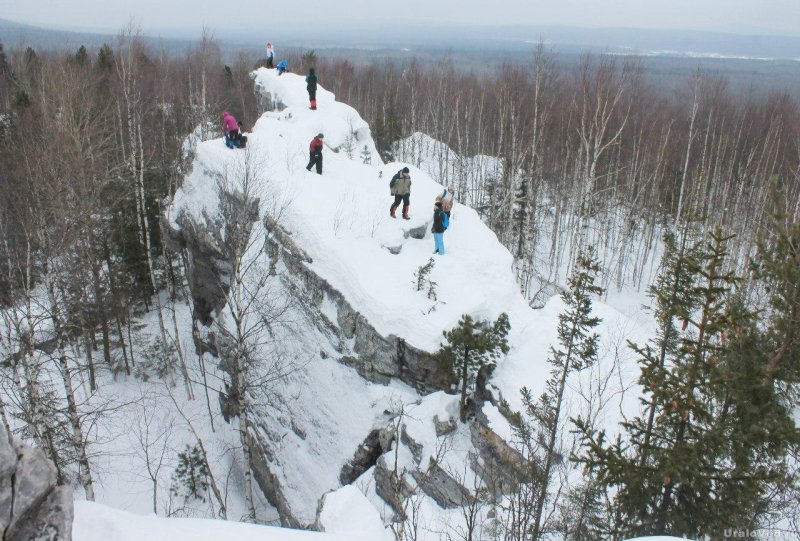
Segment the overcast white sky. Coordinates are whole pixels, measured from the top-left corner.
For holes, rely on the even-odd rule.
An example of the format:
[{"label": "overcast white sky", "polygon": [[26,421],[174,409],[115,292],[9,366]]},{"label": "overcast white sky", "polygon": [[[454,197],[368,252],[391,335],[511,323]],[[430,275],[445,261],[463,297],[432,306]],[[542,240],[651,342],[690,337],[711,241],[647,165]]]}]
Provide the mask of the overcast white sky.
[{"label": "overcast white sky", "polygon": [[326,23],[396,22],[411,21],[440,23],[511,24],[530,24],[605,27],[612,26],[714,30],[748,33],[800,35],[800,0],[399,0],[395,1],[343,0],[300,0],[286,1],[264,0],[0,0],[0,18],[42,26],[117,31],[133,18],[138,21],[147,33],[175,29],[191,29],[205,25],[213,29],[255,29],[262,25],[266,30],[281,22],[292,27],[307,21],[315,26]]}]

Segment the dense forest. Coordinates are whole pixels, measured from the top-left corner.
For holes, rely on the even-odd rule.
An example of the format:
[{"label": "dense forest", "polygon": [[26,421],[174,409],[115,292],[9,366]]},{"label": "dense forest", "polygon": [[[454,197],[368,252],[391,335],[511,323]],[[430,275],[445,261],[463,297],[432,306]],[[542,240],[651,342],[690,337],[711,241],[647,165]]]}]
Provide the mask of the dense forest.
[{"label": "dense forest", "polygon": [[[543,46],[537,47],[526,66],[501,66],[491,73],[405,62],[358,66],[311,51],[288,60],[294,72],[315,66],[321,84],[367,119],[383,160],[416,161],[434,149],[438,178],[455,189],[456,199],[475,208],[512,254],[521,291],[535,305],[548,286],[564,294],[567,308],[552,359],[554,376],[542,398],[528,395],[515,424],[531,467],[519,473],[510,522],[499,538],[528,539],[559,531],[571,539],[614,538],[665,531],[702,537],[732,526],[747,530],[781,522],[799,528],[798,433],[792,422],[800,364],[800,105],[786,93],[734,95],[722,77],[696,72],[674,93],[650,84],[636,59],[586,54],[576,66],[560,66]],[[161,353],[173,352],[178,372],[185,371],[180,343],[170,343],[167,329],[178,324],[165,305],[186,299],[186,255],[169,251],[161,229],[162,212],[189,169],[186,136],[218,137],[220,112],[231,110],[247,130],[260,115],[248,73],[265,61],[242,53],[226,66],[218,45],[208,36],[182,57],[149,48],[130,30],[98,50],[56,51],[0,48],[0,328],[2,387],[0,410],[5,424],[46,451],[62,480],[75,479],[92,499],[92,457],[85,433],[103,412],[85,413],[74,389],[73,371],[85,373],[95,391],[98,370],[131,374],[147,360],[137,359],[130,340],[137,316],[152,309],[159,317]],[[643,415],[626,421],[620,437],[610,440],[587,419],[558,420],[567,374],[593,363],[591,300],[608,289],[624,287],[649,291],[658,334],[650,344],[633,345],[642,366]],[[558,434],[571,430],[581,442],[570,458],[585,469],[586,484],[550,501],[557,475],[552,450]],[[692,483],[681,483],[661,472],[673,460],[694,475]],[[62,388],[38,374],[48,369],[34,350],[48,350]],[[53,335],[48,344],[35,343],[34,333],[44,312]],[[420,132],[448,146],[424,147]]]}]

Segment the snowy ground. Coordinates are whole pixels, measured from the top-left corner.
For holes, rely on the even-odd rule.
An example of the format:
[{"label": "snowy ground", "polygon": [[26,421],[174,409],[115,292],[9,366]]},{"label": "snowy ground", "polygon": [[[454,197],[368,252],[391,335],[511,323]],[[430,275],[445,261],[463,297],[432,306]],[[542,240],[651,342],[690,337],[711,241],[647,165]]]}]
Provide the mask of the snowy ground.
[{"label": "snowy ground", "polygon": [[[180,212],[190,212],[197,220],[212,219],[219,209],[218,182],[241,183],[243,170],[249,169],[263,212],[280,212],[280,224],[312,258],[309,268],[332,284],[383,336],[396,335],[422,350],[437,351],[444,331],[454,326],[463,313],[491,321],[503,312],[509,313],[511,352],[499,364],[490,383],[516,410],[520,407],[519,388],[527,385],[538,396],[549,373],[547,358],[556,338],[557,318],[564,304],[555,296],[540,310],[532,310],[520,293],[512,271],[512,257],[473,210],[457,203],[445,238],[446,256],[432,256],[433,240],[429,232],[434,198],[443,188],[414,164],[381,164],[367,125],[353,109],[336,101],[330,91],[317,90],[318,111],[309,110],[303,77],[262,69],[257,72],[256,83],[279,98],[288,108],[264,114],[253,127],[246,151],[227,149],[221,138],[199,143],[192,172],[176,195],[169,214],[174,224]],[[301,326],[283,340],[286,353],[299,361],[297,368],[281,384],[259,420],[275,454],[273,463],[294,512],[307,524],[314,522],[319,496],[332,490],[320,520],[331,536],[193,519],[165,519],[135,515],[91,503],[77,502],[74,536],[77,541],[144,539],[356,539],[392,539],[382,523],[390,514],[376,493],[369,470],[350,487],[340,487],[338,473],[370,430],[387,426],[387,412],[406,407],[408,433],[423,446],[423,457],[438,457],[448,471],[463,472],[466,487],[474,481],[466,466],[471,446],[468,429],[462,425],[445,441],[436,435],[431,419],[457,416],[457,397],[440,392],[422,397],[404,384],[373,385],[337,361],[327,338],[303,322],[303,313],[290,314]],[[194,400],[189,400],[178,373],[171,384],[103,372],[101,391],[86,400],[89,405],[106,401],[115,407],[91,426],[91,459],[97,482],[97,501],[129,512],[204,518],[219,516],[212,498],[186,506],[168,491],[178,452],[195,441],[189,423],[208,447],[213,473],[223,486],[230,521],[244,516],[237,427],[222,420],[216,396],[224,380],[211,357],[197,358],[191,339],[191,317],[187,305],[178,302],[171,339],[182,345],[193,383]],[[639,309],[642,297],[628,293],[594,305],[595,314],[601,317],[601,363],[572,379],[564,419],[595,407],[602,424],[613,431],[622,415],[634,414],[639,406],[634,393],[620,393],[635,383],[638,372],[625,340],[644,342],[652,327]],[[389,178],[404,165],[412,168],[411,221],[389,218]],[[447,524],[459,520],[459,510],[445,512],[428,499],[419,503],[430,529],[425,539],[437,540]],[[326,148],[323,176],[305,171],[309,142],[319,131],[338,153]],[[137,355],[158,339],[158,321],[153,312],[141,316],[134,338]],[[436,302],[412,286],[415,270],[435,257],[431,279],[437,283]],[[509,423],[492,405],[483,408],[494,432],[510,440]],[[257,504],[258,520],[269,523],[278,515],[262,498]],[[407,448],[397,449],[399,466],[412,464]],[[423,240],[407,236],[408,230],[419,227],[426,231]],[[204,390],[200,362],[207,368],[208,392]],[[336,308],[332,304],[323,309],[334,322]],[[89,397],[84,373],[78,389]]]}]

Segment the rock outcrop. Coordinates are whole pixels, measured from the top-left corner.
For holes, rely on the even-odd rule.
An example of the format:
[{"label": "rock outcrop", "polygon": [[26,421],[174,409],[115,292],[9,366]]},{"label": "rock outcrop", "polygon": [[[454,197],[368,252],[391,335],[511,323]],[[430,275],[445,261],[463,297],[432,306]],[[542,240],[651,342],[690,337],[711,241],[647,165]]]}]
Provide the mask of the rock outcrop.
[{"label": "rock outcrop", "polygon": [[65,486],[57,486],[55,467],[41,451],[10,439],[4,427],[0,423],[0,539],[7,541],[30,541],[34,540],[63,541],[70,541],[73,518],[72,490]]},{"label": "rock outcrop", "polygon": [[[264,224],[267,230],[271,257],[283,264],[288,271],[282,276],[288,290],[292,292],[313,321],[317,321],[321,331],[329,336],[340,354],[339,361],[355,368],[361,376],[370,381],[385,384],[393,378],[399,379],[423,393],[449,388],[451,381],[450,374],[442,370],[433,355],[408,345],[402,338],[393,335],[383,336],[368,322],[366,318],[354,309],[344,296],[326,280],[311,270],[307,264],[312,259],[295,244],[289,233],[267,218]],[[323,302],[332,303],[336,310],[335,321],[322,311]]]}]

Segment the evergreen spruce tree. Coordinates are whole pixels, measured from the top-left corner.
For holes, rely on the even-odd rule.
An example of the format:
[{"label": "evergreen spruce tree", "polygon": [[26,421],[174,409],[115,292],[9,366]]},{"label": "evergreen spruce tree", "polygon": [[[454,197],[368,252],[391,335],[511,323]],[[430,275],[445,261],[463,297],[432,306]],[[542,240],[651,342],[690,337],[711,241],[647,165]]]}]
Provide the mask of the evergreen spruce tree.
[{"label": "evergreen spruce tree", "polygon": [[81,45],[76,52],[75,59],[79,66],[84,66],[87,59],[87,51],[85,46]]},{"label": "evergreen spruce tree", "polygon": [[575,268],[569,280],[569,288],[562,293],[562,299],[567,309],[559,316],[558,335],[559,347],[551,349],[549,362],[552,366],[551,375],[547,382],[545,390],[537,403],[529,389],[523,388],[521,392],[525,412],[517,424],[517,434],[525,441],[534,441],[541,446],[538,460],[533,461],[538,492],[529,531],[532,539],[539,539],[544,533],[544,509],[549,497],[550,483],[556,458],[561,454],[557,448],[557,438],[561,429],[560,419],[566,385],[570,373],[583,370],[596,362],[597,355],[598,337],[592,330],[599,324],[600,319],[591,315],[592,307],[591,297],[602,293],[603,289],[594,283],[600,267],[591,247],[578,257]]},{"label": "evergreen spruce tree", "polygon": [[773,208],[768,235],[764,235],[757,241],[758,255],[754,269],[755,278],[768,295],[767,318],[768,324],[764,325],[771,352],[768,363],[767,378],[796,383],[800,378],[800,222],[792,222],[785,209],[787,199],[785,192],[775,190],[773,197]]},{"label": "evergreen spruce tree", "polygon": [[[578,459],[614,497],[618,518],[614,537],[658,534],[719,539],[725,530],[757,528],[769,487],[782,482],[785,472],[786,446],[796,431],[789,417],[762,376],[765,368],[762,339],[753,313],[746,310],[743,303],[731,295],[738,278],[725,269],[726,244],[729,239],[717,229],[706,242],[681,251],[670,250],[653,293],[660,332],[654,343],[642,348],[633,346],[640,358],[641,371],[640,380],[645,396],[643,414],[623,424],[623,434],[608,444],[604,432],[591,429],[582,418],[574,421],[582,437],[582,452]],[[672,326],[675,319],[682,321],[680,330]]]},{"label": "evergreen spruce tree", "polygon": [[443,344],[438,354],[439,359],[443,366],[452,371],[454,376],[461,386],[460,411],[460,418],[462,422],[466,422],[468,390],[475,382],[475,378],[480,370],[485,367],[494,368],[501,354],[506,354],[509,350],[507,336],[510,328],[508,315],[503,312],[492,325],[485,321],[475,321],[470,315],[463,315],[456,327],[443,333],[447,343]]},{"label": "evergreen spruce tree", "polygon": [[363,164],[367,164],[368,165],[372,163],[372,158],[371,153],[367,145],[364,145],[364,146],[361,151],[360,156],[361,159]]},{"label": "evergreen spruce tree", "polygon": [[112,48],[107,44],[103,44],[97,55],[94,66],[97,71],[104,73],[109,73],[113,71],[114,67],[114,54]]},{"label": "evergreen spruce tree", "polygon": [[428,298],[435,301],[437,299],[436,288],[437,283],[431,280],[430,276],[435,264],[435,260],[431,257],[425,265],[420,266],[414,274],[414,284],[417,292],[425,290]]},{"label": "evergreen spruce tree", "polygon": [[193,446],[186,445],[186,449],[178,454],[178,465],[173,475],[173,482],[171,490],[174,494],[182,496],[187,500],[195,499],[205,501],[205,495],[208,488],[208,481],[209,473],[202,449],[197,444]]}]

